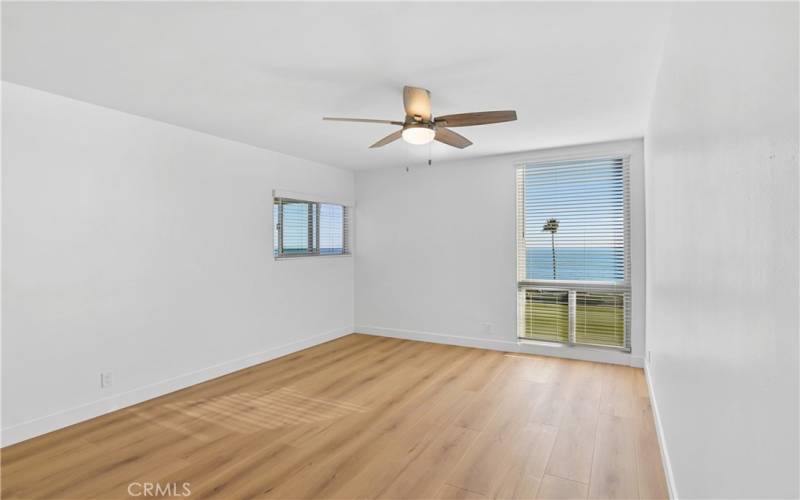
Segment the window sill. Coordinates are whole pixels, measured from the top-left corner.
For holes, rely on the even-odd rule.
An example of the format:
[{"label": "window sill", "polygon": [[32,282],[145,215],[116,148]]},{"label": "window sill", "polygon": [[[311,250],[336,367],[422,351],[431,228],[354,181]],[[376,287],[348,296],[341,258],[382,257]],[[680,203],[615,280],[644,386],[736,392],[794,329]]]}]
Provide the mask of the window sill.
[{"label": "window sill", "polygon": [[630,349],[622,347],[609,346],[585,344],[569,344],[558,342],[551,342],[539,340],[527,339],[518,338],[517,345],[530,345],[554,348],[573,349],[595,350],[602,351],[612,351],[616,352],[631,353]]},{"label": "window sill", "polygon": [[345,258],[352,257],[352,253],[348,253],[344,254],[331,254],[309,255],[295,255],[277,256],[273,256],[275,261],[283,261],[302,260],[310,258],[321,258],[325,259],[332,258]]},{"label": "window sill", "polygon": [[628,350],[621,348],[598,346],[573,345],[534,340],[518,339],[517,346],[521,353],[573,359],[596,362],[627,365],[637,367],[643,367],[643,359],[634,355]]}]

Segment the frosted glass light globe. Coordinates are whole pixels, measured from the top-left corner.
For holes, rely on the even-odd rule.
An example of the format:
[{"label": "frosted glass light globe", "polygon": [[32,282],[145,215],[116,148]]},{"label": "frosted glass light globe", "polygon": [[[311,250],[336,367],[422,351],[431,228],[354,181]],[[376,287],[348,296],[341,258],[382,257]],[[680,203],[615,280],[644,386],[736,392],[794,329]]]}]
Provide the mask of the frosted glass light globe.
[{"label": "frosted glass light globe", "polygon": [[433,129],[426,126],[411,126],[406,128],[402,132],[402,138],[410,144],[419,145],[427,144],[433,140],[435,136],[435,132]]}]

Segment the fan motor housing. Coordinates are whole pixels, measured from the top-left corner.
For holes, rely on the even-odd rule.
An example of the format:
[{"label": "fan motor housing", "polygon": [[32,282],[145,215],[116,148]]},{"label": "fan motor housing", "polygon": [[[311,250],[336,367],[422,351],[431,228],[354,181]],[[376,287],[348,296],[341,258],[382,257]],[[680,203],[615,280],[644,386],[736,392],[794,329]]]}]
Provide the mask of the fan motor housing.
[{"label": "fan motor housing", "polygon": [[427,128],[432,130],[436,128],[433,122],[412,121],[408,121],[403,125],[403,129],[418,128]]}]

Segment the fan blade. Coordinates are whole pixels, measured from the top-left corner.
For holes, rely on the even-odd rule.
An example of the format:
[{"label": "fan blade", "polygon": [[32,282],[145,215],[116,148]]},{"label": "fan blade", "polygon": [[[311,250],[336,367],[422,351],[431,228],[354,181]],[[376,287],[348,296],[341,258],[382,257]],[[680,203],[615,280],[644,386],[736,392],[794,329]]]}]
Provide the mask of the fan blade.
[{"label": "fan blade", "polygon": [[381,147],[394,141],[398,139],[402,136],[402,129],[401,129],[383,138],[369,147],[374,148]]},{"label": "fan blade", "polygon": [[324,117],[321,119],[328,121],[358,122],[369,123],[378,123],[385,124],[398,125],[402,126],[404,124],[403,122],[387,120],[371,119],[348,118],[332,117]]},{"label": "fan blade", "polygon": [[436,128],[435,140],[457,148],[463,149],[473,144],[471,141],[457,133],[442,126]]},{"label": "fan blade", "polygon": [[456,127],[481,125],[513,121],[517,119],[516,111],[511,110],[505,111],[492,111],[456,114],[441,116],[437,117],[435,121],[449,127]]},{"label": "fan blade", "polygon": [[431,113],[430,92],[426,89],[415,87],[405,86],[403,90],[403,96],[404,106],[407,117],[420,117],[422,121],[429,122],[431,118]]}]

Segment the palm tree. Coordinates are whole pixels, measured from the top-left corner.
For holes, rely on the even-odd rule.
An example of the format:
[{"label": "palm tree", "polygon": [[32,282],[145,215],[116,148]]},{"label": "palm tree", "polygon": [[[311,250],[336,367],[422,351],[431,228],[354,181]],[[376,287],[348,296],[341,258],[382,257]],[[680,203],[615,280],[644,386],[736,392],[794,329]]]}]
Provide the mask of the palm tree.
[{"label": "palm tree", "polygon": [[556,279],[556,256],[554,242],[554,236],[558,229],[559,225],[559,220],[552,218],[547,220],[543,226],[542,231],[547,231],[551,233],[552,262],[553,264],[553,279]]}]

